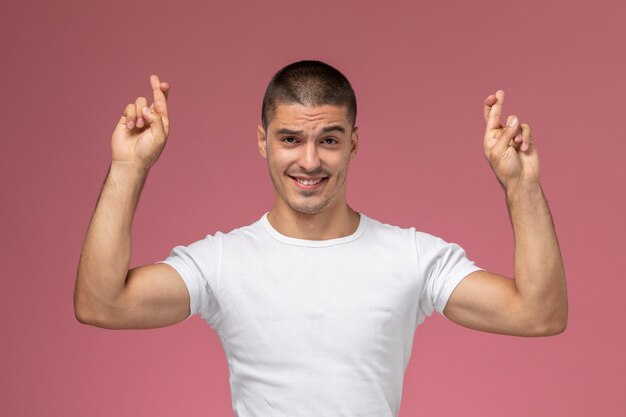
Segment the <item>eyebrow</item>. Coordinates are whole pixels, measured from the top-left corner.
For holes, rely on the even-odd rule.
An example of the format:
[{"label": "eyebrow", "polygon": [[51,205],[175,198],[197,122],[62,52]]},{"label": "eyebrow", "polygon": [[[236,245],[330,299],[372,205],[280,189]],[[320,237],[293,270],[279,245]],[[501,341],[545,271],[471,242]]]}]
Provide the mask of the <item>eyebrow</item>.
[{"label": "eyebrow", "polygon": [[[322,129],[322,133],[328,133],[334,131],[338,131],[342,133],[345,133],[345,129],[343,126],[339,125],[332,125],[325,127]],[[284,128],[277,130],[276,134],[281,134],[298,135],[303,133],[303,131],[301,130],[295,130]]]},{"label": "eyebrow", "polygon": [[345,128],[340,125],[330,125],[332,126],[328,126],[322,129],[322,133],[327,133],[333,131],[338,131],[342,133],[345,133]]}]

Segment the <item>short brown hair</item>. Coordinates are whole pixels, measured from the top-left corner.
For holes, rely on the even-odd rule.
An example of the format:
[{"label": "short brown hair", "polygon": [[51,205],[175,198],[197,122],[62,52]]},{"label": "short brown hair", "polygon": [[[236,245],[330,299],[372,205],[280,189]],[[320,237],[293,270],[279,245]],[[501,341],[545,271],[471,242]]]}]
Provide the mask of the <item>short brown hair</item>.
[{"label": "short brown hair", "polygon": [[334,105],[347,107],[349,120],[354,127],[356,119],[356,99],[355,94],[347,78],[339,71],[333,67],[320,61],[310,60],[304,60],[287,65],[276,73],[271,80],[264,95],[261,114],[263,126],[266,129],[274,114],[278,103],[297,103],[308,106]]}]

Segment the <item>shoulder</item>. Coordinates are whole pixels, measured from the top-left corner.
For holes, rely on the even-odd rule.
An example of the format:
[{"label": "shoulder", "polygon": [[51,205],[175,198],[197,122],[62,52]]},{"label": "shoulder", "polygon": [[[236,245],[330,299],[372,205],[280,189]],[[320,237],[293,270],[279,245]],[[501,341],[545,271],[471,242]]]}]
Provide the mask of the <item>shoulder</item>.
[{"label": "shoulder", "polygon": [[174,251],[179,251],[184,249],[195,254],[200,254],[219,250],[223,243],[235,242],[245,240],[249,240],[262,233],[263,227],[260,219],[251,224],[233,229],[229,231],[225,232],[219,230],[212,233],[207,234],[203,237],[185,246],[178,246],[174,248]]},{"label": "shoulder", "polygon": [[262,223],[263,217],[257,220],[250,224],[225,231],[219,230],[211,234],[207,234],[203,240],[230,240],[244,238],[248,238],[252,236],[258,235],[264,231],[264,227]]},{"label": "shoulder", "polygon": [[415,243],[416,231],[414,227],[404,227],[390,224],[368,217],[361,213],[361,215],[365,217],[366,227],[364,235],[368,241],[375,241],[378,245],[382,245],[388,247],[396,247],[401,244],[403,248],[415,248]]},{"label": "shoulder", "polygon": [[366,217],[368,222],[367,229],[370,236],[383,241],[393,240],[396,241],[399,239],[405,241],[410,240],[419,253],[427,253],[432,251],[443,250],[451,247],[458,247],[456,243],[451,243],[438,236],[422,231],[416,230],[416,227],[406,227],[389,224],[370,218]]},{"label": "shoulder", "polygon": [[232,252],[244,251],[248,248],[253,248],[264,247],[271,243],[271,237],[263,223],[263,217],[250,224],[236,228],[226,232],[218,231],[211,235],[207,235],[204,240],[207,244],[212,246],[221,254],[225,251]]},{"label": "shoulder", "polygon": [[417,231],[415,227],[406,227],[390,224],[368,217],[361,213],[361,215],[365,217],[367,222],[367,229],[369,233],[378,237],[383,237],[396,238],[400,237],[414,240],[420,237],[427,239],[436,237],[423,232]]},{"label": "shoulder", "polygon": [[368,229],[378,232],[383,233],[405,233],[408,231],[415,231],[415,227],[403,227],[386,223],[375,219],[368,216],[363,213],[360,213],[367,223]]}]

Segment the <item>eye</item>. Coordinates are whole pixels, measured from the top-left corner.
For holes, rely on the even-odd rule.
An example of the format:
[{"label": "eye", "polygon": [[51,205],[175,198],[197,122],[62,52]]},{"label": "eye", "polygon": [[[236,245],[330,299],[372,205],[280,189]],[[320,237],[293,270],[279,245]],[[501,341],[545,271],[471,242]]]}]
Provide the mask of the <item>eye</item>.
[{"label": "eye", "polygon": [[297,139],[294,137],[285,137],[281,139],[283,140],[282,141],[286,143],[295,143]]},{"label": "eye", "polygon": [[330,145],[339,143],[337,139],[332,137],[327,137],[323,139],[323,143]]}]

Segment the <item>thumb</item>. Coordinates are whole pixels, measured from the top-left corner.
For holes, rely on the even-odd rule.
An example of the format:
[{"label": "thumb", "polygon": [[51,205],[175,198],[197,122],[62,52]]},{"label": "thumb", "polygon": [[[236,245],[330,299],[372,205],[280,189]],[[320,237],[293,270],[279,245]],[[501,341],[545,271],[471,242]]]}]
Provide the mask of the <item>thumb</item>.
[{"label": "thumb", "polygon": [[144,106],[142,110],[142,114],[144,118],[148,124],[151,131],[153,135],[157,140],[161,141],[165,139],[167,135],[165,131],[163,119],[161,115],[155,112],[151,108]]},{"label": "thumb", "polygon": [[519,119],[513,115],[508,117],[506,126],[502,131],[498,137],[496,142],[493,147],[493,151],[497,153],[501,153],[505,152],[508,147],[515,136],[518,134],[520,127]]}]

